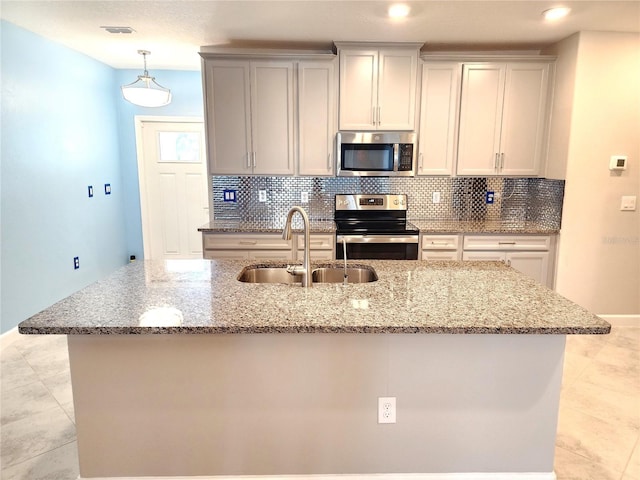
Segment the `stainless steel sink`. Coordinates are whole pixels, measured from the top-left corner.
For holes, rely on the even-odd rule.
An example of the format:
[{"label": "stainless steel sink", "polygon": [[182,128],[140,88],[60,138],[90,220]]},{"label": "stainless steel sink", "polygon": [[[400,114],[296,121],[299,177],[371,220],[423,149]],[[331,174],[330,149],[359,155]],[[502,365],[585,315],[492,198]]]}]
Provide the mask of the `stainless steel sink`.
[{"label": "stainless steel sink", "polygon": [[[302,283],[302,275],[291,275],[285,267],[277,267],[258,265],[251,265],[244,268],[240,273],[236,280],[247,283],[260,283],[291,284]],[[344,269],[342,265],[323,266],[313,269],[312,274],[312,279],[313,283],[343,283],[344,277]],[[348,266],[347,271],[347,283],[366,283],[378,281],[378,277],[373,267],[362,266]]]},{"label": "stainless steel sink", "polygon": [[289,273],[285,267],[273,267],[249,266],[242,271],[238,277],[238,281],[249,283],[272,283],[289,284],[302,283],[302,275],[293,275]]},{"label": "stainless steel sink", "polygon": [[[314,283],[343,283],[344,279],[344,269],[341,265],[334,267],[324,267],[313,270],[312,275],[312,279]],[[346,271],[347,273],[347,283],[367,283],[377,281],[378,277],[376,273],[372,268],[362,267],[348,267]]]}]

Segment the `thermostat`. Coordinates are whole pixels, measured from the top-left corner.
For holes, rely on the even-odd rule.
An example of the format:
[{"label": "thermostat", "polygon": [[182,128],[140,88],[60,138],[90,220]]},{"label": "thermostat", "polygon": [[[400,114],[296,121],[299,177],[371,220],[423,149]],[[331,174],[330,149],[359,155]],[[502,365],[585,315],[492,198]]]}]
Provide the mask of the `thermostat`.
[{"label": "thermostat", "polygon": [[611,156],[610,160],[609,169],[612,170],[625,170],[627,165],[627,156],[621,156],[617,155],[615,156]]}]

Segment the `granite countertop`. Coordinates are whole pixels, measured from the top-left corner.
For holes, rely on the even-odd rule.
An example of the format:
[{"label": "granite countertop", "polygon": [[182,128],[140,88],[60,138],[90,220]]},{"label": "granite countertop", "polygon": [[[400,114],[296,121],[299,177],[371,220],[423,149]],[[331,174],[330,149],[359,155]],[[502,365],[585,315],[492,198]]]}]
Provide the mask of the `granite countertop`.
[{"label": "granite countertop", "polygon": [[454,234],[463,233],[478,233],[515,234],[530,235],[541,234],[550,235],[559,233],[559,230],[534,222],[508,223],[497,221],[448,221],[429,219],[410,219],[411,223],[415,225],[423,234],[436,233],[450,233]]},{"label": "granite countertop", "polygon": [[[105,279],[93,284],[20,323],[19,332],[26,334],[183,334],[256,333],[415,333],[438,334],[607,334],[611,325],[584,309],[500,262],[447,262],[372,260],[348,263],[369,265],[377,271],[380,280],[365,284],[316,284],[307,290],[299,285],[239,283],[236,276],[252,261],[226,260],[172,260],[164,262],[138,261],[121,268]],[[337,264],[341,262],[318,262],[313,265]],[[277,262],[260,262],[269,265],[285,265]]]},{"label": "granite countertop", "polygon": [[[214,220],[198,228],[198,231],[208,233],[282,233],[285,221],[276,221],[272,219],[258,220],[235,220],[223,219],[221,220]],[[310,233],[327,233],[331,234],[335,232],[336,228],[334,220],[310,220]],[[303,232],[303,223],[297,214],[292,220],[292,227],[295,232]]]},{"label": "granite countertop", "polygon": [[[482,222],[474,221],[463,221],[428,219],[409,219],[408,223],[419,229],[421,233],[427,234],[432,233],[472,233],[521,234],[525,235],[532,234],[558,234],[558,230],[533,222],[528,222],[516,224],[512,224],[495,221]],[[265,220],[214,220],[198,229],[199,231],[207,233],[281,233],[284,225],[284,221]],[[333,218],[323,220],[310,220],[310,233],[326,233],[333,234],[337,230]],[[296,215],[293,219],[293,230],[299,233],[303,230],[302,220]]]}]

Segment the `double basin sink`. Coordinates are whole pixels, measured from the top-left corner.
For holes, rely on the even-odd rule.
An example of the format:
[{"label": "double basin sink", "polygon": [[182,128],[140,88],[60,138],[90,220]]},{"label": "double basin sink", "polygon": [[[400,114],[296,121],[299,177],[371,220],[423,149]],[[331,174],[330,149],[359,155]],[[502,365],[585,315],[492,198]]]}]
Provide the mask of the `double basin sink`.
[{"label": "double basin sink", "polygon": [[[237,279],[242,282],[249,283],[264,283],[287,284],[294,284],[302,282],[302,276],[292,274],[288,272],[286,266],[258,265],[251,265],[244,268],[240,273]],[[344,283],[344,278],[345,270],[343,265],[325,265],[319,266],[313,269],[311,274],[313,283]],[[378,281],[378,276],[373,268],[368,266],[357,266],[349,265],[346,270],[347,278],[347,283],[366,283]]]}]

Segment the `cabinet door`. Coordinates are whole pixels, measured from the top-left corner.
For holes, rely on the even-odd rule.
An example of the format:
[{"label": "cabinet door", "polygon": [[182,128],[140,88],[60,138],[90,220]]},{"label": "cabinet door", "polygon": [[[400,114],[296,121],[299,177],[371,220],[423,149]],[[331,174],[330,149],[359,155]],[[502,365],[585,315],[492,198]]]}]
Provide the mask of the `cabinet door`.
[{"label": "cabinet door", "polygon": [[298,105],[299,115],[298,119],[299,135],[298,139],[299,165],[298,174],[303,175],[316,176],[333,175],[335,124],[336,99],[335,92],[335,62],[298,62]]},{"label": "cabinet door", "polygon": [[290,250],[249,250],[248,255],[250,259],[259,260],[274,260],[293,261],[293,255]]},{"label": "cabinet door", "polygon": [[376,128],[375,121],[377,102],[377,88],[378,54],[377,50],[341,50],[340,55],[339,106],[339,130],[371,130]]},{"label": "cabinet door", "polygon": [[418,168],[418,175],[452,175],[456,149],[456,135],[461,65],[457,63],[425,63],[422,67],[422,79],[421,98]]},{"label": "cabinet door", "polygon": [[506,252],[506,262],[515,269],[534,279],[544,285],[549,285],[548,270],[549,254],[546,252]]},{"label": "cabinet door", "polygon": [[510,175],[533,176],[539,175],[543,147],[548,87],[549,65],[542,63],[507,64],[502,120],[499,174]]},{"label": "cabinet door", "polygon": [[294,174],[293,123],[293,63],[282,61],[251,61],[251,116],[253,155],[253,174],[286,175]]},{"label": "cabinet door", "polygon": [[506,257],[505,252],[491,251],[463,251],[462,256],[462,261],[505,261]]},{"label": "cabinet door", "polygon": [[458,251],[436,251],[422,250],[421,255],[421,260],[442,261],[456,261],[460,260]]},{"label": "cabinet door", "polygon": [[205,112],[207,135],[209,170],[209,174],[233,175],[237,174],[242,175],[250,174],[252,170],[250,160],[251,144],[250,117],[250,78],[249,63],[245,61],[236,61],[220,60],[212,61],[206,60],[204,64],[205,94]]},{"label": "cabinet door", "polygon": [[504,94],[505,64],[465,64],[463,71],[461,104],[459,128],[457,175],[493,175],[497,173],[498,156],[500,151],[501,116]]},{"label": "cabinet door", "polygon": [[405,50],[387,49],[379,51],[378,64],[378,90],[376,120],[376,129],[381,130],[415,130],[415,115],[417,72],[418,55],[417,50]]}]

